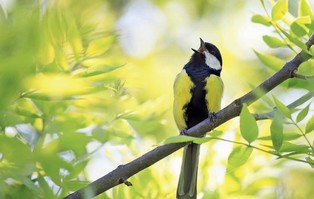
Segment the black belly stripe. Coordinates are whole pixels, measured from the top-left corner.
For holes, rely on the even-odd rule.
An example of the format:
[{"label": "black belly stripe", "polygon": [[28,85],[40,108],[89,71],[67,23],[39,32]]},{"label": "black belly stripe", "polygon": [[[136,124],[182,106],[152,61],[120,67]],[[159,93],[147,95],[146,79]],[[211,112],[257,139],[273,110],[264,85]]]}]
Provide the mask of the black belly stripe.
[{"label": "black belly stripe", "polygon": [[198,66],[197,67],[191,66],[186,66],[185,69],[187,73],[192,80],[194,84],[194,88],[189,91],[193,94],[192,95],[191,101],[187,104],[186,114],[186,118],[187,128],[190,128],[194,126],[204,120],[208,117],[208,112],[207,105],[205,97],[206,93],[205,89],[205,82],[204,80],[211,74],[210,71],[209,67],[205,66],[206,67]]}]

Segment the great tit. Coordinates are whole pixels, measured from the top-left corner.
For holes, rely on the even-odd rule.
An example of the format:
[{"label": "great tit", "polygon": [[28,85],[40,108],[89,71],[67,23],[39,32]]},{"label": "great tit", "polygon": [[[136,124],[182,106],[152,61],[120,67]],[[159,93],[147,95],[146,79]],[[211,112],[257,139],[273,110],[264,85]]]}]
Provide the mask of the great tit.
[{"label": "great tit", "polygon": [[[215,113],[219,111],[221,107],[221,102],[224,86],[220,76],[222,69],[222,57],[218,48],[213,44],[205,42],[200,38],[201,43],[198,50],[192,49],[194,52],[189,61],[183,68],[181,72],[176,76],[174,84],[174,103],[173,107],[174,119],[181,134],[185,134],[186,130],[194,126],[209,117],[213,117]],[[189,143],[184,149],[180,175],[177,190],[177,199],[197,198],[197,177],[200,145],[193,143]]]}]

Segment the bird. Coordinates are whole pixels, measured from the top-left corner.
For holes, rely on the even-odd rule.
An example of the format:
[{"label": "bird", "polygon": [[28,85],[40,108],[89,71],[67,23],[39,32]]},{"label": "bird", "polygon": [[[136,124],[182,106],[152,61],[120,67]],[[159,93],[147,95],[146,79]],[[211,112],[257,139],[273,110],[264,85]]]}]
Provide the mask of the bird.
[{"label": "bird", "polygon": [[[218,48],[213,43],[204,42],[200,37],[200,46],[198,50],[193,49],[193,54],[188,62],[176,77],[174,83],[174,95],[173,112],[175,121],[181,135],[187,135],[187,130],[199,123],[208,118],[212,121],[217,116],[215,115],[220,109],[224,86],[223,82],[220,76],[222,69],[222,57]],[[177,199],[195,199],[197,196],[197,179],[200,145],[194,143],[190,143],[184,147],[184,148],[181,168],[176,196]]]}]

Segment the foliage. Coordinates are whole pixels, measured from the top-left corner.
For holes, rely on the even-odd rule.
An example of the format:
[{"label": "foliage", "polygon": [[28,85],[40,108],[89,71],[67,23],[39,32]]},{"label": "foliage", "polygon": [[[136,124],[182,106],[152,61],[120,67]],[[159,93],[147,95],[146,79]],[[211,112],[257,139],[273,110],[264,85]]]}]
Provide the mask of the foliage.
[{"label": "foliage", "polygon": [[[139,132],[144,133],[144,127],[138,128],[137,122],[145,122],[152,127],[145,129],[145,133],[150,133],[155,128],[162,129],[159,121],[160,113],[152,110],[151,115],[141,115],[140,109],[146,105],[134,99],[130,94],[119,74],[114,72],[123,68],[124,62],[123,57],[117,55],[115,46],[117,41],[117,36],[113,31],[110,22],[105,23],[106,29],[97,29],[98,24],[90,23],[80,16],[74,5],[70,11],[68,6],[57,3],[41,11],[38,4],[29,9],[28,5],[16,5],[7,15],[1,17],[1,29],[6,31],[1,32],[1,78],[0,123],[1,130],[0,139],[0,165],[1,169],[0,180],[0,198],[52,198],[64,196],[71,191],[75,191],[88,183],[88,179],[84,171],[95,149],[90,149],[89,144],[97,145],[98,149],[110,140],[111,144],[131,144]],[[89,16],[95,5],[85,7],[86,15]]]},{"label": "foliage", "polygon": [[[161,56],[157,67],[152,66],[155,60],[149,56],[145,62],[137,59],[129,59],[118,46],[119,34],[114,31],[118,18],[128,1],[105,1],[97,0],[92,3],[85,1],[52,1],[46,5],[25,1],[14,4],[8,9],[2,9],[0,16],[0,97],[0,198],[60,198],[80,188],[90,182],[90,166],[100,150],[102,159],[107,159],[106,164],[101,166],[110,169],[143,154],[143,151],[167,137],[175,128],[171,121],[171,103],[168,91],[172,87],[163,76],[174,76],[175,72],[170,72],[159,66],[173,63],[173,58],[163,61],[170,56],[177,58],[176,52],[168,52]],[[226,126],[212,132],[206,138],[192,138],[181,136],[167,138],[166,143],[189,141],[205,145],[203,152],[211,154],[200,163],[200,194],[204,198],[229,198],[233,197],[248,198],[276,198],[274,191],[280,184],[283,191],[281,196],[288,198],[307,198],[313,194],[313,190],[305,186],[298,187],[288,182],[292,178],[304,179],[305,184],[313,184],[313,171],[294,169],[286,178],[271,173],[272,169],[283,169],[286,163],[314,165],[314,120],[311,100],[314,92],[313,82],[314,64],[313,59],[301,65],[298,73],[307,79],[293,78],[272,92],[273,96],[268,95],[261,97],[258,105],[249,108],[244,105],[237,128]],[[287,0],[269,1],[260,1],[265,14],[257,14],[252,17],[252,21],[274,31],[262,38],[272,51],[265,53],[254,50],[260,63],[264,64],[262,70],[273,74],[290,58],[302,49],[314,56],[314,48],[306,49],[305,43],[314,31],[314,14],[307,0],[300,0],[296,6]],[[134,186],[127,189],[123,186],[118,186],[110,192],[102,194],[99,198],[174,198],[177,179],[172,174],[178,170],[180,160],[174,159],[162,161],[130,179]],[[213,1],[205,6],[201,0],[194,6],[188,6],[192,11],[198,10],[196,19],[217,15],[223,7],[219,1]],[[217,186],[214,181],[222,166],[224,170],[222,180]],[[253,112],[268,119],[260,121],[254,121]],[[219,159],[217,153],[224,153],[228,156],[223,160]],[[167,2],[157,0],[155,4],[163,7]],[[274,157],[279,159],[273,163],[269,163]],[[228,150],[228,143],[232,144],[233,149]],[[166,97],[155,97],[163,93]],[[293,90],[292,97],[287,90]],[[169,6],[181,7],[174,3]],[[286,98],[292,99],[288,105]],[[210,8],[214,12],[206,13]],[[232,85],[237,80],[231,79]],[[244,90],[239,85],[238,90]],[[238,4],[230,1],[231,5]]]}]

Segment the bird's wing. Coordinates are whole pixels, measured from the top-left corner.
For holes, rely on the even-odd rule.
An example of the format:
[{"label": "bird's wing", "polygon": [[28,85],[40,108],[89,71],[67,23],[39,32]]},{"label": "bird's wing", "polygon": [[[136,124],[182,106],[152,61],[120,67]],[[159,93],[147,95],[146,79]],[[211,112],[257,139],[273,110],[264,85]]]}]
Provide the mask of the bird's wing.
[{"label": "bird's wing", "polygon": [[186,121],[187,120],[185,112],[188,104],[190,101],[192,97],[191,89],[192,89],[194,85],[192,81],[186,72],[184,68],[176,77],[174,84],[174,102],[173,111],[175,120],[177,125],[180,131],[181,130],[187,128]]},{"label": "bird's wing", "polygon": [[206,98],[207,108],[209,113],[218,112],[221,108],[221,103],[223,91],[224,87],[222,79],[218,76],[214,75],[210,75],[210,76],[206,78],[206,83],[205,87],[206,93]]}]

